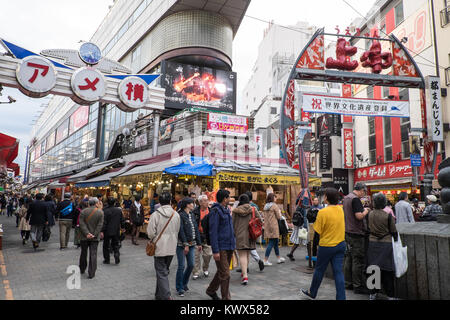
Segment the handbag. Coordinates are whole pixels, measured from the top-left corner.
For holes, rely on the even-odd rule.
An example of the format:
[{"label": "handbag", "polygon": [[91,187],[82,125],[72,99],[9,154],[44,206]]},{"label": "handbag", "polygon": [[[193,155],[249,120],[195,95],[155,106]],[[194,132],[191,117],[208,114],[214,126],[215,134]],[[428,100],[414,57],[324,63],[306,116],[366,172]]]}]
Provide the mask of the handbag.
[{"label": "handbag", "polygon": [[159,240],[166,229],[171,220],[174,215],[174,212],[171,217],[169,219],[162,231],[154,243],[153,241],[148,241],[146,248],[146,254],[149,256],[154,256],[156,251],[156,245]]},{"label": "handbag", "polygon": [[282,218],[278,220],[279,232],[279,234],[283,236],[284,235],[288,234],[288,228],[284,219],[284,217],[282,217]]},{"label": "handbag", "polygon": [[303,228],[300,228],[298,232],[298,238],[302,240],[307,240],[308,234],[308,233],[307,229]]},{"label": "handbag", "polygon": [[263,224],[260,218],[255,217],[255,207],[252,207],[252,217],[250,221],[249,222],[249,231],[250,239],[255,240],[259,238],[262,234]]},{"label": "handbag", "polygon": [[408,264],[407,247],[403,247],[401,240],[400,235],[398,235],[398,241],[394,241],[394,239],[392,236],[393,256],[395,267],[395,273],[397,278],[401,277],[406,273],[408,268]]}]

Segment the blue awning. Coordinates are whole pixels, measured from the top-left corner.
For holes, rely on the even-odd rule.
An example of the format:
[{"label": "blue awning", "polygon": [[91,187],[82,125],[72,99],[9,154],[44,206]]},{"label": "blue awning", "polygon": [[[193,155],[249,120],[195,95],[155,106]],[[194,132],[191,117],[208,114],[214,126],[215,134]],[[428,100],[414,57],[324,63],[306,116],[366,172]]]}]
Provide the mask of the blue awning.
[{"label": "blue awning", "polygon": [[99,181],[95,182],[83,182],[75,184],[75,187],[78,188],[90,188],[92,187],[97,188],[102,187],[106,187],[110,185],[110,181]]},{"label": "blue awning", "polygon": [[175,175],[180,175],[203,176],[213,176],[213,166],[210,161],[204,158],[200,157],[195,157],[191,156],[190,158],[186,158],[179,164],[175,166],[164,169],[164,173]]}]

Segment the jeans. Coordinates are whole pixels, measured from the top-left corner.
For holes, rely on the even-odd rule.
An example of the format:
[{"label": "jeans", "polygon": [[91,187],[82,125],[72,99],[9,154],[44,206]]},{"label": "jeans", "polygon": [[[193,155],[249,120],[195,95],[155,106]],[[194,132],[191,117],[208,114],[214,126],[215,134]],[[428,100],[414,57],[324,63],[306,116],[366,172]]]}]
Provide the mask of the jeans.
[{"label": "jeans", "polygon": [[[177,247],[176,251],[178,263],[178,267],[176,275],[176,288],[177,292],[184,292],[187,285],[189,281],[190,276],[194,268],[195,264],[195,254],[196,246],[190,246],[188,254],[185,256],[184,251],[184,247],[178,246]],[[185,270],[185,258],[187,261],[187,265]]]},{"label": "jeans", "polygon": [[43,232],[45,225],[32,225],[31,227],[31,231],[30,233],[32,241],[39,243],[40,243],[42,238]]},{"label": "jeans", "polygon": [[171,296],[169,281],[168,277],[170,265],[173,258],[173,256],[168,256],[164,257],[154,257],[154,265],[156,273],[156,278],[157,284],[156,282],[155,300],[168,300]]},{"label": "jeans", "polygon": [[343,266],[344,256],[346,248],[346,242],[342,242],[334,247],[319,247],[316,266],[313,277],[310,289],[311,296],[314,298],[317,296],[318,290],[320,286],[329,263],[331,262],[333,268],[333,272],[335,280],[336,292],[336,300],[346,300],[345,283],[344,275],[343,270]]},{"label": "jeans", "polygon": [[272,250],[272,248],[274,248],[276,256],[278,257],[280,256],[279,252],[279,248],[278,245],[279,239],[277,238],[273,238],[275,239],[269,239],[269,242],[266,250],[265,257],[267,258],[269,257]]}]

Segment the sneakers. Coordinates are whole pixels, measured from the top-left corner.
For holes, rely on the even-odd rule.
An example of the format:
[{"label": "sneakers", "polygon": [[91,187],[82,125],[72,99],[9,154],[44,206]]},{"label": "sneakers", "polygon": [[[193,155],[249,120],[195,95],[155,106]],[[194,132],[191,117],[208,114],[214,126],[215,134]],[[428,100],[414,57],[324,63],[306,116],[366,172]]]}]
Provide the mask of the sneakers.
[{"label": "sneakers", "polygon": [[263,262],[264,266],[272,266],[272,262],[271,264],[269,261],[265,261]]},{"label": "sneakers", "polygon": [[315,300],[315,299],[308,290],[301,289],[300,294],[307,298],[307,299],[311,300]]},{"label": "sneakers", "polygon": [[243,278],[241,282],[242,285],[247,285],[248,283],[248,278]]},{"label": "sneakers", "polygon": [[372,300],[377,300],[377,294],[370,294],[369,299],[369,300],[374,301]]},{"label": "sneakers", "polygon": [[295,259],[293,255],[291,254],[287,254],[287,256],[290,260],[291,261],[295,261]]},{"label": "sneakers", "polygon": [[183,291],[179,291],[178,294],[178,296],[183,297],[185,297],[185,295]]},{"label": "sneakers", "polygon": [[105,260],[104,259],[103,264],[110,264],[110,261]]},{"label": "sneakers", "polygon": [[204,275],[205,277],[209,277],[209,271],[204,271]]},{"label": "sneakers", "polygon": [[263,271],[264,269],[265,264],[264,264],[263,260],[259,260],[258,263],[260,271]]},{"label": "sneakers", "polygon": [[196,274],[194,275],[193,276],[193,280],[196,280],[200,277],[198,276],[200,275]]},{"label": "sneakers", "polygon": [[285,262],[285,259],[281,257],[277,260],[278,265],[279,264],[281,264]]},{"label": "sneakers", "polygon": [[114,254],[115,263],[116,265],[120,263],[120,255],[118,254]]}]

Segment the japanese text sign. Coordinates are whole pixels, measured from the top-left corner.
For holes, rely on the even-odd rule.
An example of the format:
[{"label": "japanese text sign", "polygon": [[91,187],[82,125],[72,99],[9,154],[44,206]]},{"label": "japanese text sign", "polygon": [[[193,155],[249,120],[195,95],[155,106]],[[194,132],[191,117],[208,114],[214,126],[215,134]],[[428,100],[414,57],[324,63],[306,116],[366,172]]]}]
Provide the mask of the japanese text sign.
[{"label": "japanese text sign", "polygon": [[354,144],[353,133],[353,129],[348,129],[346,128],[341,130],[343,130],[343,140],[342,138],[343,144],[343,167],[345,169],[353,169],[354,167]]},{"label": "japanese text sign", "polygon": [[147,102],[149,95],[148,85],[145,81],[140,78],[132,76],[133,77],[128,77],[123,80],[122,81],[119,86],[119,96],[122,102],[127,106],[132,108],[137,109],[144,107]]},{"label": "japanese text sign", "polygon": [[16,72],[16,78],[20,85],[20,90],[26,95],[37,98],[47,95],[56,85],[57,73],[52,63],[48,59],[37,56],[32,56],[22,59],[18,65]]},{"label": "japanese text sign", "polygon": [[428,76],[426,79],[427,112],[428,128],[428,134],[432,141],[436,142],[440,142],[444,141],[443,134],[444,129],[443,126],[442,114],[441,101],[441,97],[440,78],[438,77]]},{"label": "japanese text sign", "polygon": [[380,100],[376,100],[352,98],[347,98],[319,95],[303,94],[303,110],[307,112],[316,113],[322,113],[337,114],[357,116],[376,116],[399,117],[409,117],[409,101]]},{"label": "japanese text sign", "polygon": [[234,116],[221,114],[209,113],[208,116],[208,132],[214,134],[242,136],[246,136],[248,132],[248,119],[244,117]]}]

